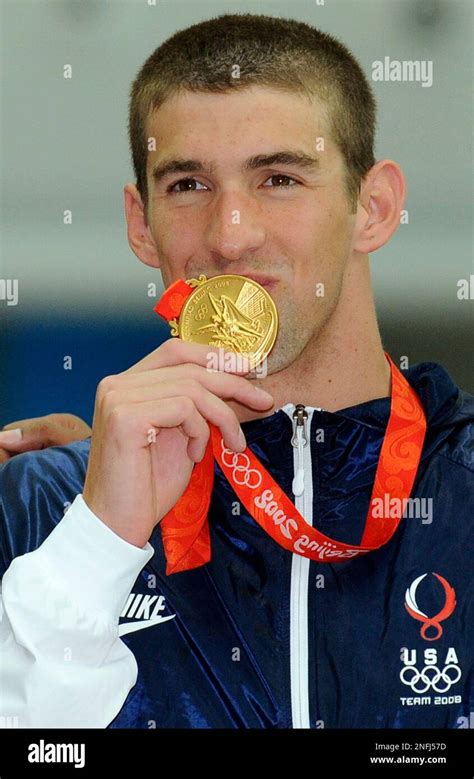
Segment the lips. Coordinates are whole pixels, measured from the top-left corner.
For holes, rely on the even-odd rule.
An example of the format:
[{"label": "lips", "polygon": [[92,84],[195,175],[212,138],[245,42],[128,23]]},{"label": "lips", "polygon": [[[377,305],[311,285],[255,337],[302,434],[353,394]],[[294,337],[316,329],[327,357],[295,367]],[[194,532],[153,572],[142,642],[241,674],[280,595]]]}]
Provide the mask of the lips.
[{"label": "lips", "polygon": [[278,282],[278,279],[269,276],[257,274],[251,272],[241,271],[237,271],[232,269],[231,273],[238,275],[244,276],[256,282],[268,290],[274,288]]},{"label": "lips", "polygon": [[249,274],[243,273],[243,275],[255,281],[265,288],[267,289],[271,289],[277,285],[278,280],[274,278],[270,277],[254,275],[255,274]]},{"label": "lips", "polygon": [[245,270],[237,270],[232,268],[225,272],[221,271],[216,273],[206,273],[207,278],[210,279],[222,275],[236,275],[243,276],[256,282],[269,291],[276,287],[279,281],[279,279],[267,275],[250,272],[246,272]]}]

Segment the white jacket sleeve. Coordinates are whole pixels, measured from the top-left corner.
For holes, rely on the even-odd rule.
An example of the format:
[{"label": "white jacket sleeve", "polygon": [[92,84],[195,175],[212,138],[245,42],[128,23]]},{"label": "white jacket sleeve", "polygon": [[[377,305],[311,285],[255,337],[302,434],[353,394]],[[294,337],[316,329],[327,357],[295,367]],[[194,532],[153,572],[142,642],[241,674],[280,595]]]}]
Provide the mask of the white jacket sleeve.
[{"label": "white jacket sleeve", "polygon": [[0,611],[0,725],[24,727],[105,727],[115,718],[137,678],[137,666],[135,657],[118,635],[119,616],[137,577],[155,551],[148,542],[143,550],[130,544],[109,529],[90,509],[79,494],[62,519],[37,550],[14,558],[4,576],[2,585],[3,605]]}]

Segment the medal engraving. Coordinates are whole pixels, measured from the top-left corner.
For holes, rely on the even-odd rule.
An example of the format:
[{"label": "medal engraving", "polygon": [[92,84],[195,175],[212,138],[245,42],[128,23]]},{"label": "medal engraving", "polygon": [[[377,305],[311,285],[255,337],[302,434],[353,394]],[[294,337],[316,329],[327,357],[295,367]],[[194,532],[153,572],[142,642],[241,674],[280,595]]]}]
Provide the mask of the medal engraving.
[{"label": "medal engraving", "polygon": [[251,368],[255,368],[265,359],[273,347],[278,329],[278,313],[273,300],[266,290],[256,282],[240,275],[222,275],[207,279],[202,275],[197,279],[189,280],[195,288],[184,304],[179,318],[178,335],[184,340],[219,347],[248,356]]}]

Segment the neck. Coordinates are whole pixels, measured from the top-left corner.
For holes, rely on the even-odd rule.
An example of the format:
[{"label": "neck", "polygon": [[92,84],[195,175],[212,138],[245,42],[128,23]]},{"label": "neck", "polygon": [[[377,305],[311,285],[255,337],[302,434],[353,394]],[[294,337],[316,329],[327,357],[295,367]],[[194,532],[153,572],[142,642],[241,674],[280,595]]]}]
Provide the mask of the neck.
[{"label": "neck", "polygon": [[288,367],[264,378],[255,380],[256,384],[271,393],[274,399],[274,407],[260,415],[236,402],[230,402],[241,422],[269,415],[288,402],[319,407],[333,412],[377,398],[390,396],[390,367],[385,357],[377,322],[371,284],[368,258],[364,255],[354,255],[345,274],[338,303],[328,322],[307,344],[300,356]]}]

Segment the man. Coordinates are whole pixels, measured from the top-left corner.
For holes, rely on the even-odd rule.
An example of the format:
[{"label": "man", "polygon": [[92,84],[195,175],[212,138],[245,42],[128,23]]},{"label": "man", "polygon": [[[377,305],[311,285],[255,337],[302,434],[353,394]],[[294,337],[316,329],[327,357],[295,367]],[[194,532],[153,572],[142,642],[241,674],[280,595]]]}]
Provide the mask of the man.
[{"label": "man", "polygon": [[[251,375],[231,361],[217,371],[208,369],[217,350],[172,338],[124,373],[102,379],[96,395],[92,439],[13,457],[3,465],[0,481],[4,612],[2,626],[3,716],[17,716],[19,726],[258,728],[456,727],[472,711],[474,659],[472,585],[472,492],[474,399],[457,388],[442,367],[428,362],[399,373],[383,352],[371,289],[368,255],[386,243],[397,229],[406,187],[398,164],[373,158],[375,102],[362,71],[348,50],[333,38],[299,22],[263,16],[225,15],[177,33],[148,58],[132,86],[129,130],[137,183],[124,188],[129,245],[142,262],[161,270],[166,288],[179,279],[237,273],[259,281],[276,301],[280,323],[277,341],[267,361],[267,376]],[[290,552],[276,529],[265,530],[216,462],[209,514],[210,544],[199,562],[169,571],[169,553],[195,523],[200,495],[189,501],[189,487],[209,453],[210,426],[218,433],[234,470],[249,471],[248,449],[256,457],[254,470],[292,501],[286,527],[302,515],[308,535],[327,540],[302,544]],[[370,526],[375,538],[389,526],[392,537],[365,548],[372,492],[383,465],[385,497],[390,499],[407,471],[413,476],[409,511],[396,528],[389,505]],[[185,521],[165,548],[163,527],[179,506]],[[391,427],[397,408],[399,428]]]}]

